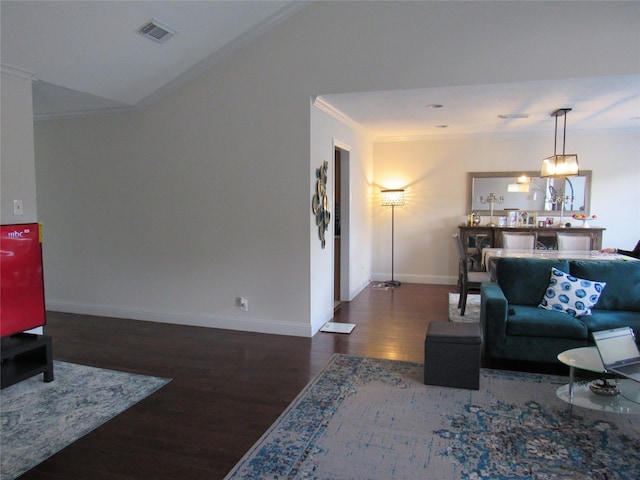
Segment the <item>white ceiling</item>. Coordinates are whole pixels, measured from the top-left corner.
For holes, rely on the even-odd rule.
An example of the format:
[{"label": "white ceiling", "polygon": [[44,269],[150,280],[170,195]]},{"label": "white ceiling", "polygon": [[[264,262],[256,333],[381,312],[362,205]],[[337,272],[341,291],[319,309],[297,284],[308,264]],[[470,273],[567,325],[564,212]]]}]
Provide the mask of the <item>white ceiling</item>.
[{"label": "white ceiling", "polygon": [[[0,4],[1,60],[3,71],[25,71],[39,81],[34,82],[34,115],[39,118],[144,107],[208,69],[229,54],[265,32],[306,5],[305,1],[219,1],[12,1],[2,0]],[[508,84],[449,87],[414,90],[321,95],[322,99],[343,114],[370,130],[379,138],[417,137],[428,135],[443,135],[552,133],[554,127],[549,115],[558,108],[569,107],[573,109],[567,120],[569,131],[640,130],[640,75],[617,77],[576,79]],[[138,35],[137,30],[153,18],[177,31],[176,35],[164,43],[158,43]],[[527,119],[499,119],[499,114],[527,114]],[[426,108],[430,104],[442,104],[442,108]]]},{"label": "white ceiling", "polygon": [[[439,135],[514,135],[547,133],[553,137],[555,121],[551,113],[561,108],[573,108],[567,116],[567,132],[589,132],[619,130],[640,130],[640,74],[626,76],[586,78],[501,84],[450,87],[395,91],[322,95],[321,99],[357,123],[365,127],[380,139],[389,138],[395,139]],[[562,132],[564,117],[559,117],[558,132]],[[527,118],[500,118],[501,115]],[[443,106],[440,108],[429,107],[435,104]]]},{"label": "white ceiling", "polygon": [[[39,81],[34,83],[34,114],[41,115],[129,107],[150,101],[192,78],[304,6],[304,2],[284,1],[139,1],[2,1],[0,5],[1,61],[4,70],[18,69],[30,73]],[[138,30],[153,18],[176,31],[176,35],[162,44],[139,35]]]}]

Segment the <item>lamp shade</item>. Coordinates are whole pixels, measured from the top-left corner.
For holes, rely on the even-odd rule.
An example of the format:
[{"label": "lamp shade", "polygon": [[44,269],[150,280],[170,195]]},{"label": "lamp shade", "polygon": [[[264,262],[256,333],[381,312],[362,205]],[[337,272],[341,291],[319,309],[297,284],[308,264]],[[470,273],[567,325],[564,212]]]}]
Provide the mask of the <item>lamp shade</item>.
[{"label": "lamp shade", "polygon": [[390,190],[381,190],[381,206],[404,206],[404,189],[392,189]]},{"label": "lamp shade", "polygon": [[542,163],[541,170],[541,177],[564,176],[568,176],[577,175],[579,172],[578,158],[576,154],[564,154],[560,155],[555,155],[545,158]]}]

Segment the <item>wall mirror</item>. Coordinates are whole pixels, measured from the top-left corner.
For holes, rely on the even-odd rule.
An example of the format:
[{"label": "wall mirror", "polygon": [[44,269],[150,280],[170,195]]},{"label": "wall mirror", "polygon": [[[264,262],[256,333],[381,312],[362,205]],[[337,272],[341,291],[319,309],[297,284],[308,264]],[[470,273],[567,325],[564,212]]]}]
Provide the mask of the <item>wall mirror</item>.
[{"label": "wall mirror", "polygon": [[469,172],[467,176],[467,212],[475,212],[485,216],[490,213],[491,206],[489,199],[492,193],[496,200],[493,205],[494,215],[503,216],[507,210],[520,210],[536,213],[560,214],[563,209],[568,216],[579,212],[590,216],[590,203],[591,171],[582,171],[577,176],[553,178],[540,178],[540,171],[513,171],[511,172]]}]

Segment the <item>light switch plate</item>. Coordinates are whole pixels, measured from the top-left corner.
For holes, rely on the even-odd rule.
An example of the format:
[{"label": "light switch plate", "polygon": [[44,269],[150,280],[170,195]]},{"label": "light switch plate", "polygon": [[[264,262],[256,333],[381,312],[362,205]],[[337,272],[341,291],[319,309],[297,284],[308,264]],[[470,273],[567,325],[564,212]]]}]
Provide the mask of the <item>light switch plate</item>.
[{"label": "light switch plate", "polygon": [[17,200],[17,199],[13,201],[13,212],[15,216],[23,215],[23,204],[22,200]]}]

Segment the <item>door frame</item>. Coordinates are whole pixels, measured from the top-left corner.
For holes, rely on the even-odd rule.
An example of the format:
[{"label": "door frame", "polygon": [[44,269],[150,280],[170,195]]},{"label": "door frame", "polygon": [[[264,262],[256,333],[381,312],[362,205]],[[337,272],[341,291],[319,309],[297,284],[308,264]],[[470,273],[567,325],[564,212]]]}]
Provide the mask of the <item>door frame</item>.
[{"label": "door frame", "polygon": [[[333,143],[332,155],[335,163],[335,154],[336,150],[340,150],[340,196],[341,200],[340,207],[340,268],[340,301],[349,301],[350,269],[349,270],[350,260],[350,212],[351,208],[350,193],[350,161],[351,147],[347,144],[339,140],[334,138]],[[334,172],[333,209],[335,213],[335,201],[336,195],[335,174]],[[332,280],[335,283],[335,273]],[[333,249],[333,255],[335,255],[335,249]]]}]

